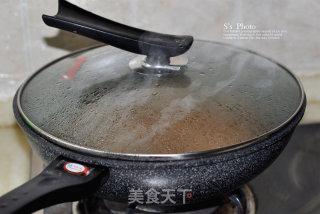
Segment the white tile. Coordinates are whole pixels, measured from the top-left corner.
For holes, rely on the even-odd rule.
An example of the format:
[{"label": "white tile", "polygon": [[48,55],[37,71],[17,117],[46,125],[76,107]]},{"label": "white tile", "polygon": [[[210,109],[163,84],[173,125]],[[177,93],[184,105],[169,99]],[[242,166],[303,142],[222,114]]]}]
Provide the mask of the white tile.
[{"label": "white tile", "polygon": [[2,195],[10,190],[11,190],[25,182],[29,179],[29,175],[30,161],[29,162],[30,154],[30,148],[22,132],[16,124],[15,126],[11,127],[4,128],[0,128],[0,149],[1,153],[0,158],[0,169],[1,173],[0,184],[0,195]]}]

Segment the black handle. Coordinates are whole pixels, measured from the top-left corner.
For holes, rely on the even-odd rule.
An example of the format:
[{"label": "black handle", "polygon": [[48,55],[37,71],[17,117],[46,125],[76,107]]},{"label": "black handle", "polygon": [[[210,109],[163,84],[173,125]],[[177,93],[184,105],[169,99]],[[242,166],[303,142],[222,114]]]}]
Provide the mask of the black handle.
[{"label": "black handle", "polygon": [[20,214],[30,213],[54,204],[79,200],[92,194],[97,191],[100,184],[101,180],[107,173],[107,168],[100,168],[93,166],[86,165],[71,161],[62,158],[58,158],[54,161],[37,176],[21,186],[6,194],[0,198],[0,214]]},{"label": "black handle", "polygon": [[169,57],[180,55],[187,51],[191,47],[193,40],[193,36],[179,36],[162,34],[143,30],[124,25],[107,19],[80,8],[64,0],[59,0],[59,6],[58,13],[54,16],[43,15],[42,17],[44,22],[49,26],[80,34],[124,50],[139,54],[146,55],[151,58],[164,58],[169,59]]}]

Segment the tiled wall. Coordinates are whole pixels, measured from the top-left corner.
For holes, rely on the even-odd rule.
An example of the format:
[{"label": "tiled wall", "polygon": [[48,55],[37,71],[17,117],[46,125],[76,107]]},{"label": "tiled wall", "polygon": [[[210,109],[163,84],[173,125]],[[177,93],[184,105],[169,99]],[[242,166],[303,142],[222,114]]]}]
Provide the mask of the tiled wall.
[{"label": "tiled wall", "polygon": [[[159,32],[175,34],[190,34],[199,39],[212,40],[235,44],[256,51],[272,58],[287,66],[301,77],[305,85],[309,99],[316,105],[320,106],[317,102],[320,98],[317,88],[320,80],[320,41],[319,37],[320,29],[319,15],[320,11],[320,0],[314,0],[303,1],[277,0],[262,1],[248,0],[135,0],[70,0],[71,2],[96,13],[122,23]],[[0,25],[2,29],[0,36],[0,44],[2,48],[0,55],[1,68],[0,76],[13,75],[17,78],[30,74],[46,63],[71,51],[95,44],[95,41],[45,26],[41,19],[42,13],[53,15],[57,12],[58,0],[1,0],[1,13]],[[234,23],[238,22],[256,25],[258,29],[275,29],[288,30],[281,40],[227,40],[223,38],[223,29],[226,22]],[[315,108],[308,111],[316,112]],[[307,117],[314,120],[314,116]]]}]

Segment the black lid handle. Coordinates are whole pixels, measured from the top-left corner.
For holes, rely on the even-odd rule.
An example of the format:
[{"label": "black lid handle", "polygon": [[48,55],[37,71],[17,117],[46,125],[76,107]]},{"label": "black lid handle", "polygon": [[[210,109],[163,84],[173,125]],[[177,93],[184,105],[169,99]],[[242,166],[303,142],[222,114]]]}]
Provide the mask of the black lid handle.
[{"label": "black lid handle", "polygon": [[43,21],[49,26],[65,30],[85,36],[102,42],[124,50],[139,54],[146,55],[151,58],[163,58],[168,59],[172,57],[180,55],[186,52],[191,46],[193,42],[193,36],[179,36],[156,33],[135,28],[109,20],[85,10],[74,5],[64,0],[59,0],[59,6],[58,13],[54,16],[43,15]]}]

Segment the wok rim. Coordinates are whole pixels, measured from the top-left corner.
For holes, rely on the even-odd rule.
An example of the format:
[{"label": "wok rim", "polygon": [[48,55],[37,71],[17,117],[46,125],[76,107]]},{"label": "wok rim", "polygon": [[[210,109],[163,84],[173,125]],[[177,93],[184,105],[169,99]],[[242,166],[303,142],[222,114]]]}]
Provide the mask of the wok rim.
[{"label": "wok rim", "polygon": [[[92,155],[99,157],[115,159],[130,160],[153,161],[185,160],[190,159],[198,158],[202,156],[215,155],[229,152],[253,145],[253,144],[258,143],[276,133],[291,122],[295,118],[306,103],[305,93],[301,81],[297,77],[297,76],[284,66],[274,60],[253,51],[238,47],[233,45],[213,41],[197,40],[200,41],[214,43],[231,47],[254,54],[270,61],[286,71],[296,82],[300,88],[301,98],[300,102],[295,112],[285,121],[278,126],[254,138],[233,145],[212,149],[194,152],[170,154],[146,154],[124,153],[103,151],[76,145],[67,141],[54,136],[43,130],[33,123],[31,121],[22,110],[21,103],[22,92],[27,84],[37,75],[45,69],[59,61],[74,55],[90,50],[102,47],[103,45],[99,45],[79,50],[63,56],[43,66],[26,79],[17,91],[17,105],[19,113],[26,124],[33,130],[56,145],[77,152],[84,154]],[[302,113],[304,113],[304,109]]]}]

